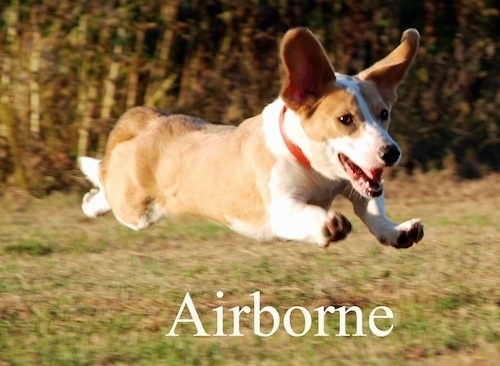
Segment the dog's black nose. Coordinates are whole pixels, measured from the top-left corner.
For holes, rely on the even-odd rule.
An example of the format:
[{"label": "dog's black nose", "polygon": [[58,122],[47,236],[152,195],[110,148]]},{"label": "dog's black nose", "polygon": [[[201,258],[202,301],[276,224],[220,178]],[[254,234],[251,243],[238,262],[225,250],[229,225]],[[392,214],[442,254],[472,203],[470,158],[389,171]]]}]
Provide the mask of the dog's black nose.
[{"label": "dog's black nose", "polygon": [[399,159],[401,155],[401,152],[398,146],[394,144],[390,144],[392,145],[387,145],[380,149],[379,154],[380,157],[385,163],[388,166],[394,165]]}]

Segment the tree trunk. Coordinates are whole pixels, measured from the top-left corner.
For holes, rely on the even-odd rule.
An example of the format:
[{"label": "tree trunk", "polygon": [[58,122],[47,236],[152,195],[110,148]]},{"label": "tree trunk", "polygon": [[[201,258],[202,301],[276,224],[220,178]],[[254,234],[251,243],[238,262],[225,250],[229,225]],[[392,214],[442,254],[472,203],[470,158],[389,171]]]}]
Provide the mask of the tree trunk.
[{"label": "tree trunk", "polygon": [[[101,123],[108,124],[112,116],[112,108],[115,102],[116,82],[119,75],[120,66],[119,56],[121,56],[123,52],[123,47],[119,40],[113,47],[113,52],[111,61],[106,79],[104,81],[104,87],[103,100],[100,115],[100,119]],[[98,138],[97,156],[102,156],[104,153],[107,136],[101,134]],[[125,28],[120,26],[117,31],[117,35],[119,39],[123,39],[126,34]],[[107,129],[103,129],[104,132]]]},{"label": "tree trunk", "polygon": [[92,113],[97,92],[95,85],[92,79],[89,75],[89,65],[92,63],[87,59],[88,51],[86,51],[87,41],[88,15],[83,15],[80,19],[78,27],[77,43],[80,49],[83,50],[83,55],[84,59],[81,65],[78,73],[78,77],[80,81],[78,89],[78,102],[77,107],[78,115],[81,119],[80,126],[78,130],[77,152],[77,156],[85,156],[87,153],[89,141],[89,132],[92,121]]},{"label": "tree trunk", "polygon": [[24,166],[24,161],[19,144],[18,138],[22,136],[15,129],[16,124],[12,107],[14,104],[13,92],[9,89],[14,88],[17,83],[12,79],[15,72],[14,67],[13,56],[19,55],[20,45],[20,38],[17,31],[19,19],[19,14],[20,8],[19,1],[13,1],[13,4],[6,10],[4,14],[6,33],[5,49],[7,52],[2,55],[1,64],[0,87],[0,119],[6,138],[7,138],[14,168],[12,183],[19,188],[28,189],[28,182],[26,172]]},{"label": "tree trunk", "polygon": [[40,94],[39,77],[41,49],[41,36],[37,16],[37,10],[36,8],[31,11],[31,23],[33,26],[31,44],[31,53],[29,61],[29,81],[30,103],[30,131],[33,137],[37,138],[40,137],[40,120],[41,122],[40,114]]},{"label": "tree trunk", "polygon": [[168,65],[174,37],[174,22],[177,16],[180,0],[171,0],[162,6],[162,17],[165,21],[166,26],[162,37],[159,42],[157,47],[156,58],[152,65],[145,95],[145,100],[147,105],[154,105],[164,93],[174,82],[164,80],[167,75]]},{"label": "tree trunk", "polygon": [[148,24],[142,24],[138,26],[136,33],[135,49],[132,55],[132,61],[129,66],[129,73],[127,94],[126,101],[126,109],[129,109],[137,104],[138,89],[139,79],[139,67],[140,69],[142,50],[144,45],[145,35],[146,31],[149,26]]},{"label": "tree trunk", "polygon": [[8,142],[14,168],[14,172],[12,178],[12,183],[13,185],[22,189],[28,189],[28,182],[22,154],[18,144],[14,118],[11,110],[9,106],[12,105],[7,99],[0,88],[0,105],[0,114],[4,123],[5,131]]}]

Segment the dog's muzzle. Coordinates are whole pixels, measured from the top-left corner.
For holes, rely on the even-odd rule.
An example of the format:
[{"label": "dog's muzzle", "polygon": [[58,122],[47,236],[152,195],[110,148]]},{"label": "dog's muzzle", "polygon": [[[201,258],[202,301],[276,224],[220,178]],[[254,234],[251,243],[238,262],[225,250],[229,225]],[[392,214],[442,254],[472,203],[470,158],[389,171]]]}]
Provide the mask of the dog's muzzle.
[{"label": "dog's muzzle", "polygon": [[339,152],[339,159],[347,175],[349,176],[351,183],[356,190],[367,197],[379,197],[383,192],[383,182],[381,178],[383,170],[382,168],[378,169],[372,169],[365,171],[345,155]]}]

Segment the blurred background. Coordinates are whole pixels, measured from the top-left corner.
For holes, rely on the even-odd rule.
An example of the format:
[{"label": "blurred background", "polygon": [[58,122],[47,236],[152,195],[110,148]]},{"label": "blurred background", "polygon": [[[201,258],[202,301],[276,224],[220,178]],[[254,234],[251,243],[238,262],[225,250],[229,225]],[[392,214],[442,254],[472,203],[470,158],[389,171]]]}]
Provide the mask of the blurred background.
[{"label": "blurred background", "polygon": [[412,70],[399,90],[399,100],[393,111],[391,133],[403,148],[404,156],[400,169],[409,174],[438,169],[453,169],[459,177],[478,178],[489,172],[500,170],[500,36],[500,12],[497,0],[362,0],[358,1],[322,0],[231,1],[227,0],[204,0],[184,1],[120,0],[103,2],[95,0],[0,0],[0,193],[8,186],[26,189],[38,197],[55,190],[72,190],[83,183],[74,163],[79,155],[102,156],[108,134],[117,119],[126,109],[136,105],[156,106],[167,111],[196,115],[215,123],[236,124],[258,113],[278,96],[281,78],[278,50],[280,40],[286,30],[296,26],[309,26],[322,42],[337,71],[353,75],[383,57],[397,45],[404,29],[416,27],[422,35],[421,49]]}]

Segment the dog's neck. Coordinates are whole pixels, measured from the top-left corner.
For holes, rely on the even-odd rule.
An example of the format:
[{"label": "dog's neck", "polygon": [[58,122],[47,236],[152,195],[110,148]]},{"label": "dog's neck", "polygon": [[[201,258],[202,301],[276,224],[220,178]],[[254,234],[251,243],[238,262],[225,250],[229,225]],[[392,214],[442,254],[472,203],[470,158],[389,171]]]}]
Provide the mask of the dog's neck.
[{"label": "dog's neck", "polygon": [[292,141],[290,139],[286,133],[284,126],[285,113],[287,109],[286,105],[284,105],[280,113],[279,122],[280,132],[283,140],[286,146],[290,152],[295,158],[300,163],[307,168],[311,168],[311,164],[308,158],[304,154],[301,148]]}]

